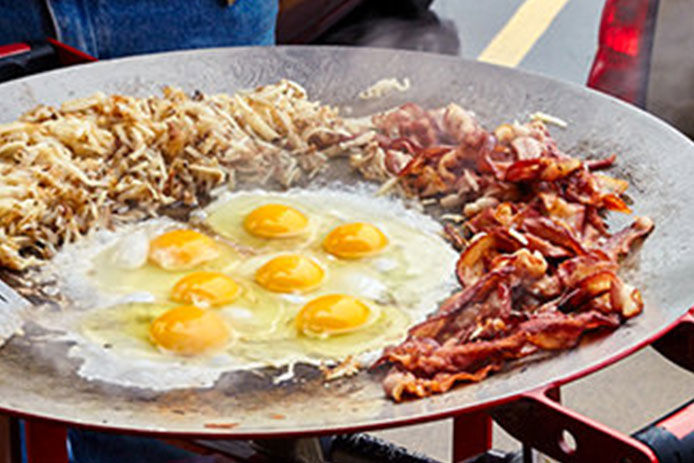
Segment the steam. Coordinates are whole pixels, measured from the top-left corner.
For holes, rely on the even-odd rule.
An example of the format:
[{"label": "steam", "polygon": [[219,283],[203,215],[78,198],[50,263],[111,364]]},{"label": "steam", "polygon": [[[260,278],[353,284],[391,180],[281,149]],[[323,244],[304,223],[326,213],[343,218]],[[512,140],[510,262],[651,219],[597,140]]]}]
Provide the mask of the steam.
[{"label": "steam", "polygon": [[458,55],[460,51],[460,41],[458,37],[457,29],[453,21],[440,19],[434,12],[425,11],[412,18],[383,17],[377,13],[371,12],[363,13],[366,17],[338,30],[328,33],[320,39],[321,43],[365,46],[381,48],[402,49],[431,52],[452,55]]}]

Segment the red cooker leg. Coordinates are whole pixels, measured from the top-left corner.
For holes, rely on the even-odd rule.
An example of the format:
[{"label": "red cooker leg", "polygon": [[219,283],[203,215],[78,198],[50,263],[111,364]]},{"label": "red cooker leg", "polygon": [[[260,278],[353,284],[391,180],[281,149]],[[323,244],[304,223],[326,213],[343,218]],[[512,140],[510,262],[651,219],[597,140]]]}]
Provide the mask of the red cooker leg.
[{"label": "red cooker leg", "polygon": [[67,428],[63,425],[43,420],[33,419],[29,419],[25,421],[25,435],[27,463],[68,463],[67,438]]},{"label": "red cooker leg", "polygon": [[21,453],[19,431],[19,426],[16,418],[8,416],[0,415],[0,463],[21,463]]},{"label": "red cooker leg", "polygon": [[474,411],[460,415],[454,418],[453,429],[453,462],[459,462],[481,453],[488,451],[491,447],[492,443],[492,422],[490,416],[483,410],[479,411]]}]

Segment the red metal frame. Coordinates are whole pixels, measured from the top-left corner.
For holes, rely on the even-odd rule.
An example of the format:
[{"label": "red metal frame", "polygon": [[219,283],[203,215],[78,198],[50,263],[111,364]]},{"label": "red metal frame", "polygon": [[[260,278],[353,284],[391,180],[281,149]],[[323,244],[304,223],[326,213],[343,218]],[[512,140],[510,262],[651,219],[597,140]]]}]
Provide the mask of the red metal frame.
[{"label": "red metal frame", "polygon": [[67,66],[71,65],[97,61],[98,59],[80,50],[58,41],[52,38],[47,38],[46,41],[54,47],[62,64]]},{"label": "red metal frame", "polygon": [[30,46],[24,43],[15,43],[11,44],[5,45],[0,46],[0,58],[5,58],[16,55],[28,52],[31,50]]},{"label": "red metal frame", "polygon": [[694,401],[670,416],[665,420],[658,423],[658,426],[662,427],[667,430],[680,440],[692,432],[692,422],[694,415]]},{"label": "red metal frame", "polygon": [[[559,402],[559,386],[587,375],[617,361],[650,344],[674,362],[694,371],[694,307],[685,315],[650,338],[629,349],[607,359],[603,362],[573,375],[529,392],[466,410],[454,416],[453,445],[453,461],[459,461],[488,450],[491,445],[491,416],[516,438],[550,456],[563,462],[614,462],[626,457],[633,463],[658,461],[652,451],[642,443],[564,407]],[[28,463],[67,463],[66,433],[68,422],[48,421],[43,417],[26,415],[26,445]],[[61,62],[67,65],[92,61],[97,59],[53,39],[47,39],[58,51]],[[189,440],[196,438],[218,438],[207,433],[191,434],[128,432],[134,434],[162,436],[168,442],[189,449],[202,448]],[[694,418],[694,406],[689,406],[668,417],[668,424],[675,434],[690,432]],[[369,426],[370,430],[386,426],[414,424],[422,421],[449,417],[452,413],[443,413],[434,417],[404,418],[396,423]],[[561,434],[565,429],[572,434],[578,445],[574,452],[561,442]],[[326,430],[316,434],[333,434],[337,431],[342,432],[366,431],[366,428],[346,428]],[[257,437],[252,435],[233,435],[234,440]],[[0,52],[21,53],[26,49],[4,50],[0,46]],[[122,430],[104,427],[91,428],[122,433]],[[291,433],[282,437],[292,437]]]},{"label": "red metal frame", "polygon": [[[546,388],[523,394],[521,399],[493,410],[493,417],[507,432],[520,441],[559,461],[567,463],[581,462],[600,463],[611,463],[623,461],[629,461],[633,463],[656,463],[657,459],[652,451],[644,444],[563,406],[558,402],[548,396]],[[562,440],[564,432],[570,433],[576,444],[575,448]]]},{"label": "red metal frame", "polygon": [[[544,387],[524,394],[516,401],[498,407],[491,411],[494,420],[518,440],[561,462],[570,463],[578,462],[607,463],[626,461],[634,463],[657,463],[658,459],[651,448],[637,440],[614,430],[561,405],[558,400],[558,393],[550,387]],[[694,372],[694,307],[680,318],[675,326],[653,344],[665,357]],[[681,438],[694,432],[694,402],[663,419],[656,425],[670,431],[676,438]],[[575,448],[567,445],[562,436],[564,432],[570,433],[575,443]]]}]

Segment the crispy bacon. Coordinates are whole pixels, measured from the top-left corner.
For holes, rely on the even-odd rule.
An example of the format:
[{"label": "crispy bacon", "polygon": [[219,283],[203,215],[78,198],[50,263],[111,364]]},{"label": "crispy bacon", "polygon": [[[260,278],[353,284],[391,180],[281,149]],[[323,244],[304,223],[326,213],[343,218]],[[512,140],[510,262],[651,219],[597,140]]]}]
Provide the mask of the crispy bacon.
[{"label": "crispy bacon", "polygon": [[584,332],[600,328],[612,329],[644,310],[640,291],[618,278],[619,260],[654,229],[651,219],[639,217],[628,227],[611,235],[604,218],[606,211],[632,212],[622,197],[629,183],[594,171],[611,167],[617,158],[613,155],[603,160],[582,161],[560,152],[543,123],[504,124],[491,133],[484,130],[470,113],[455,105],[431,113],[409,104],[383,117],[380,146],[409,161],[396,172],[405,188],[420,197],[436,197],[443,208],[459,209],[464,220],[460,231],[449,225],[445,231],[461,254],[455,270],[462,289],[448,298],[427,320],[411,328],[404,343],[386,348],[379,362],[392,365],[383,385],[386,393],[396,401],[408,397],[421,397],[449,390],[455,383],[477,381],[502,368],[506,362],[543,350],[574,348]]},{"label": "crispy bacon", "polygon": [[638,217],[630,226],[609,237],[603,247],[604,251],[608,253],[615,260],[620,257],[627,255],[635,243],[649,235],[653,229],[655,225],[651,219],[647,217]]},{"label": "crispy bacon", "polygon": [[619,319],[612,315],[606,315],[596,311],[567,315],[560,312],[546,312],[535,315],[515,327],[511,333],[495,339],[464,343],[450,342],[438,343],[429,339],[411,338],[400,345],[386,349],[381,361],[389,361],[393,366],[383,383],[386,394],[398,401],[406,396],[424,397],[431,394],[448,391],[456,382],[467,381],[480,381],[493,371],[499,370],[506,361],[523,357],[539,350],[557,350],[570,348],[575,346],[585,331],[601,328],[613,329],[619,326]]},{"label": "crispy bacon", "polygon": [[575,310],[583,306],[590,301],[610,292],[615,278],[614,273],[606,270],[601,272],[593,273],[576,283],[576,285],[563,294],[558,305],[561,310],[568,311]]},{"label": "crispy bacon", "polygon": [[581,281],[593,274],[601,272],[608,272],[616,274],[619,265],[609,257],[606,253],[601,250],[593,250],[591,253],[565,260],[556,267],[555,273],[560,280],[561,284],[565,287],[574,287]]},{"label": "crispy bacon", "polygon": [[397,174],[403,170],[412,160],[413,156],[407,152],[394,149],[387,149],[385,152],[385,157],[384,162],[385,166],[389,173],[393,174]]},{"label": "crispy bacon", "polygon": [[616,278],[610,292],[610,302],[614,310],[615,310],[621,313],[623,317],[630,318],[641,313],[644,305],[640,292],[637,288],[623,282],[618,278]]},{"label": "crispy bacon", "polygon": [[451,104],[444,110],[443,121],[443,126],[448,136],[462,145],[475,146],[479,145],[488,134],[481,126],[477,120],[467,111],[455,104]]},{"label": "crispy bacon", "polygon": [[401,401],[404,396],[410,396],[422,398],[437,393],[442,393],[448,391],[457,382],[478,382],[486,378],[490,372],[499,368],[495,365],[490,364],[474,373],[468,373],[463,371],[455,373],[439,373],[433,378],[424,378],[415,376],[413,373],[395,368],[392,369],[383,382],[384,389],[387,395],[397,401]]},{"label": "crispy bacon", "polygon": [[483,259],[495,245],[495,240],[494,236],[486,233],[481,233],[473,238],[461,254],[457,262],[456,271],[458,279],[463,287],[467,287],[472,285],[485,273],[485,268]]},{"label": "crispy bacon", "polygon": [[575,234],[580,235],[584,230],[586,218],[586,211],[587,207],[581,204],[569,203],[555,193],[540,193],[539,197],[542,202],[545,214],[569,229]]},{"label": "crispy bacon", "polygon": [[551,243],[551,242],[533,234],[526,234],[524,235],[528,243],[527,248],[539,252],[547,258],[555,259],[559,259],[573,256],[571,251],[567,249]]},{"label": "crispy bacon", "polygon": [[446,223],[444,226],[444,231],[446,238],[450,241],[455,250],[461,251],[466,248],[466,241],[464,237],[459,230],[450,223]]},{"label": "crispy bacon", "polygon": [[510,144],[516,154],[518,160],[525,160],[539,158],[543,153],[543,146],[541,142],[530,136],[521,136],[513,139]]},{"label": "crispy bacon", "polygon": [[566,249],[577,255],[581,255],[586,254],[586,251],[577,237],[567,228],[562,226],[551,218],[545,217],[529,217],[524,220],[521,226],[523,229],[536,236],[547,241],[553,245]]},{"label": "crispy bacon", "polygon": [[[411,158],[402,168],[402,162],[387,162],[388,169],[402,178],[402,183],[411,193],[424,197],[453,193],[466,195],[479,193],[480,186],[474,170],[480,159],[492,151],[496,145],[496,139],[482,128],[472,116],[457,105],[451,105],[444,110],[442,118],[435,112],[428,112],[415,105],[405,105],[400,108],[375,118],[375,126],[385,132],[379,136],[380,146],[392,157],[400,161],[407,157]],[[450,141],[458,144],[449,145]]]},{"label": "crispy bacon", "polygon": [[506,171],[505,176],[505,180],[511,182],[547,181],[552,182],[567,177],[577,170],[581,168],[582,164],[578,159],[569,158],[567,159],[556,159],[544,157],[542,158],[522,159],[510,165]]},{"label": "crispy bacon", "polygon": [[591,171],[606,169],[612,166],[615,162],[618,156],[614,153],[606,158],[594,160],[589,160],[585,162],[587,168]]},{"label": "crispy bacon", "polygon": [[375,116],[373,121],[375,126],[383,131],[385,134],[394,138],[402,137],[410,140],[417,145],[423,147],[427,147],[439,141],[439,136],[440,130],[437,125],[435,120],[426,110],[415,104],[409,103],[384,114]]}]

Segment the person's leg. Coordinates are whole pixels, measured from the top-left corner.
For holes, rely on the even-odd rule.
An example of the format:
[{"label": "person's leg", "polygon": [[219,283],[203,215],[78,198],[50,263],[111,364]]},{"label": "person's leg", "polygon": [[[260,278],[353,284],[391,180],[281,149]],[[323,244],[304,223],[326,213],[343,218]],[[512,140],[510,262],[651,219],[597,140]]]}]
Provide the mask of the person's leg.
[{"label": "person's leg", "polygon": [[159,463],[190,460],[195,456],[184,450],[163,443],[156,439],[133,436],[126,436],[76,429],[69,429],[68,436],[72,463]]},{"label": "person's leg", "polygon": [[108,58],[136,54],[194,48],[246,45],[274,45],[274,33],[278,8],[278,0],[235,0],[231,5],[221,0],[66,0],[48,0],[58,28],[58,39],[81,50],[100,58]]},{"label": "person's leg", "polygon": [[38,41],[54,35],[54,29],[48,9],[46,7],[44,0],[25,0],[21,1],[11,0],[0,0],[0,40],[0,46],[18,42]]}]

